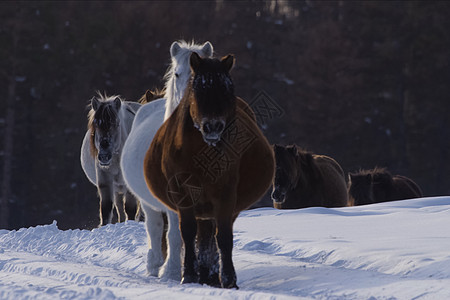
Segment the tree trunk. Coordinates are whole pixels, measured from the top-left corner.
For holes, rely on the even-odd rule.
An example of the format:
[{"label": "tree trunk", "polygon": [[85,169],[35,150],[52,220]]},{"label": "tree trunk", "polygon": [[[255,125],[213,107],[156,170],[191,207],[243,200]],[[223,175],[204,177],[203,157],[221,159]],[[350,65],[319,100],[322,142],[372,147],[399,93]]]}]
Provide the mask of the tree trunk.
[{"label": "tree trunk", "polygon": [[12,161],[13,161],[13,139],[15,120],[14,102],[16,87],[16,81],[13,75],[12,77],[11,75],[8,87],[7,105],[5,122],[4,149],[3,157],[4,161],[3,168],[3,180],[1,188],[2,192],[2,196],[0,199],[0,228],[9,229],[9,200],[11,196]]},{"label": "tree trunk", "polygon": [[19,24],[18,21],[13,23],[11,32],[13,45],[12,46],[13,51],[10,60],[10,73],[7,71],[3,73],[4,77],[8,79],[8,93],[6,99],[5,135],[4,136],[3,167],[2,174],[3,181],[1,185],[0,212],[0,228],[9,229],[9,216],[10,218],[9,204],[12,193],[11,184],[12,173],[13,151],[15,120],[15,109],[16,87],[17,82],[16,79],[16,71],[17,61],[16,50],[18,45],[19,35]]}]

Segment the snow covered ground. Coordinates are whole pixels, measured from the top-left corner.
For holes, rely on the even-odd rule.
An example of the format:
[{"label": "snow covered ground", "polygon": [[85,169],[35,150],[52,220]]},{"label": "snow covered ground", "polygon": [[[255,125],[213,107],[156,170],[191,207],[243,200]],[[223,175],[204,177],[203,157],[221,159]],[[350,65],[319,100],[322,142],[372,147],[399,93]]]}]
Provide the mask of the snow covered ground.
[{"label": "snow covered ground", "polygon": [[322,208],[310,208],[298,210],[278,210],[270,208],[262,208],[243,212],[235,223],[234,248],[233,257],[238,279],[239,290],[227,290],[192,284],[182,285],[173,281],[165,281],[145,275],[146,235],[143,223],[132,222],[110,225],[90,231],[84,230],[59,230],[56,223],[12,231],[0,230],[0,299],[218,299],[450,299],[450,197],[433,197],[364,206],[332,209]]}]

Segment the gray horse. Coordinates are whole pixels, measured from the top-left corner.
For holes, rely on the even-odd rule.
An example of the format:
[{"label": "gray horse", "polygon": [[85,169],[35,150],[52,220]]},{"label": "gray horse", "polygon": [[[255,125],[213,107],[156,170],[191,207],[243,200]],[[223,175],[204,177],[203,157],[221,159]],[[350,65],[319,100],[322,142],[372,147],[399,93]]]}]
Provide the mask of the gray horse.
[{"label": "gray horse", "polygon": [[115,207],[118,218],[118,222],[122,222],[128,219],[133,220],[139,216],[140,212],[138,200],[128,190],[123,179],[122,172],[120,166],[120,158],[123,146],[129,134],[136,113],[141,105],[139,103],[123,101],[119,96],[109,96],[99,94],[91,100],[91,108],[88,114],[88,128],[83,141],[81,149],[81,165],[88,179],[97,187],[100,198],[100,226],[111,223],[113,215],[113,210]]}]

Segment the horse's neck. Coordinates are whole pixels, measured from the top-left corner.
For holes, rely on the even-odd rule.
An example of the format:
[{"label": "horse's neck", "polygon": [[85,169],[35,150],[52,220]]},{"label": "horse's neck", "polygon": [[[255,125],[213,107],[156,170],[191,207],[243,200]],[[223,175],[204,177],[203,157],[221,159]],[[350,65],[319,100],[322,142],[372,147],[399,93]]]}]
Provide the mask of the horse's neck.
[{"label": "horse's neck", "polygon": [[172,114],[180,103],[185,93],[187,87],[189,83],[189,78],[186,83],[180,85],[178,89],[177,88],[173,77],[168,80],[166,87],[166,91],[165,95],[166,101],[166,108],[164,117],[164,121],[168,119]]},{"label": "horse's neck", "polygon": [[182,99],[179,105],[175,107],[171,118],[172,122],[175,122],[171,128],[172,128],[171,132],[167,134],[171,137],[170,138],[174,143],[175,147],[179,147],[183,144],[183,140],[188,137],[192,137],[191,131],[197,131],[193,124],[192,118],[191,118],[189,110],[190,110],[189,103],[188,99]]},{"label": "horse's neck", "polygon": [[127,102],[123,102],[128,106],[128,112],[129,112],[133,115],[135,115],[140,107],[142,106],[141,104],[136,102],[132,102],[126,101]]},{"label": "horse's neck", "polygon": [[131,130],[132,125],[134,118],[136,112],[135,111],[131,106],[124,102],[123,102],[121,107],[120,110],[119,116],[120,120],[121,140],[121,145],[123,146],[129,133]]},{"label": "horse's neck", "polygon": [[175,110],[179,103],[181,98],[175,91],[175,84],[173,80],[173,78],[171,78],[168,83],[168,85],[167,90],[165,95],[166,99],[166,108],[164,118],[164,120],[167,120]]},{"label": "horse's neck", "polygon": [[166,102],[166,106],[164,118],[164,121],[168,119],[172,114],[176,108],[177,107],[177,103],[173,100],[175,98],[171,97],[167,97]]}]

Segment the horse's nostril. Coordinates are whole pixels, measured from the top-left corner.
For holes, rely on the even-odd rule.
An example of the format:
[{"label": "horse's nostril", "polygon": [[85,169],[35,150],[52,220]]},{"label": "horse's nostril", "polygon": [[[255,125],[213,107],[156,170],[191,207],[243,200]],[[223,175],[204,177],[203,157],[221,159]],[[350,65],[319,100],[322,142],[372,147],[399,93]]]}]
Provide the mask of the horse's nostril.
[{"label": "horse's nostril", "polygon": [[204,133],[208,134],[213,133],[221,133],[224,129],[225,126],[223,121],[219,121],[213,120],[205,123],[204,122],[203,129]]},{"label": "horse's nostril", "polygon": [[107,162],[111,160],[112,158],[112,154],[108,153],[104,154],[99,154],[98,157],[99,161],[102,162]]},{"label": "horse's nostril", "polygon": [[212,133],[211,132],[211,126],[209,122],[208,122],[204,124],[203,129],[206,134]]},{"label": "horse's nostril", "polygon": [[272,198],[278,199],[280,195],[279,191],[273,191],[271,197],[272,195]]}]

